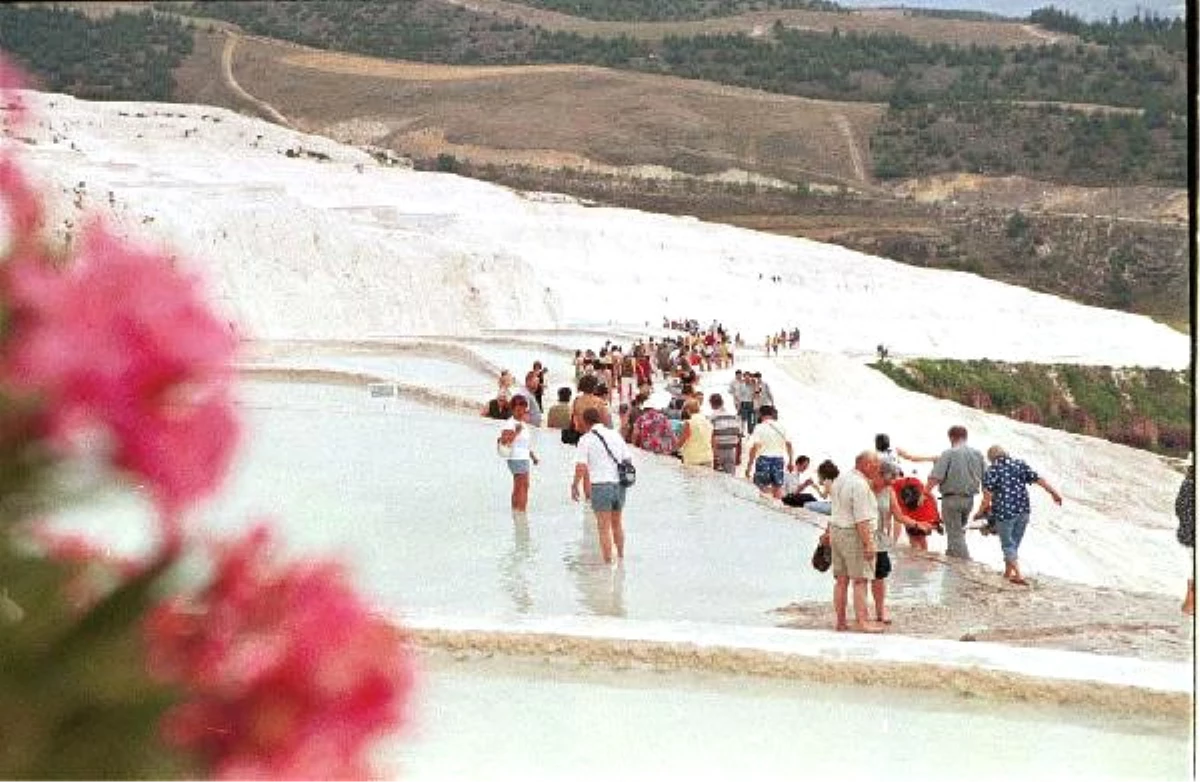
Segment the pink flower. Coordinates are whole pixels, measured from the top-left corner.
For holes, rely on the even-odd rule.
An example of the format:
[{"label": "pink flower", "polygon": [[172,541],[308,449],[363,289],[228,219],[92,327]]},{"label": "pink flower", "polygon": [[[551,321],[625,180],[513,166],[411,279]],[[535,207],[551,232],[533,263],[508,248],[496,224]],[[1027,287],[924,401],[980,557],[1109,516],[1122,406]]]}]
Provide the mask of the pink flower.
[{"label": "pink flower", "polygon": [[346,582],[342,568],[330,562],[300,562],[278,567],[268,560],[269,533],[260,525],[239,541],[219,549],[214,578],[207,588],[193,599],[177,599],[158,607],[146,621],[150,670],[163,680],[182,686],[187,699],[167,714],[163,731],[170,742],[200,755],[218,779],[357,779],[371,776],[365,757],[370,741],[401,725],[412,682],[411,660],[399,630],[371,613]]},{"label": "pink flower", "polygon": [[83,234],[79,256],[62,269],[34,256],[20,256],[4,267],[0,290],[9,300],[12,321],[6,344],[0,347],[0,385],[42,401],[52,434],[61,448],[70,449],[71,435],[88,426],[100,425],[112,438],[113,463],[145,479],[167,518],[173,520],[192,502],[217,487],[231,460],[237,432],[231,390],[236,336],[206,308],[195,281],[175,270],[164,257],[132,248],[95,222]]}]

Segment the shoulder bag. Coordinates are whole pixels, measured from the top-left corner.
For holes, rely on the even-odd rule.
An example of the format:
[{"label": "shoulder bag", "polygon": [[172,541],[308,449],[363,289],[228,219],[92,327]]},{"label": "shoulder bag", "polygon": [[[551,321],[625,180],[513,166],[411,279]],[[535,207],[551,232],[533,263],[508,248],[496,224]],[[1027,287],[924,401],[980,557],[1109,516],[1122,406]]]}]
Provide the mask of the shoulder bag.
[{"label": "shoulder bag", "polygon": [[[496,447],[497,455],[501,458],[506,460],[511,459],[513,451],[513,446],[512,442],[505,444],[498,437]],[[518,422],[514,430],[514,442],[516,436],[521,432],[522,424]]]},{"label": "shoulder bag", "polygon": [[621,486],[627,488],[635,485],[637,477],[636,468],[631,459],[627,458],[622,460],[618,460],[613,453],[604,438],[595,432],[590,432],[599,440],[610,457],[616,463],[618,476],[618,481]]}]

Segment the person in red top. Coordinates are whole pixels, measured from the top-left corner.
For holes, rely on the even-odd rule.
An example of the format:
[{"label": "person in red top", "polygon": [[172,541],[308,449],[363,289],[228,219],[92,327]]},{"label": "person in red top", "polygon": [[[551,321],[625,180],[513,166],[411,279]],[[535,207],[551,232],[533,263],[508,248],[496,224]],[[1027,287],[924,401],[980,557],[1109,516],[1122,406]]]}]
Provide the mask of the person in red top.
[{"label": "person in red top", "polygon": [[891,506],[895,517],[904,526],[911,546],[922,551],[928,551],[927,536],[935,530],[941,531],[942,525],[936,501],[920,479],[911,476],[897,479],[893,482]]}]

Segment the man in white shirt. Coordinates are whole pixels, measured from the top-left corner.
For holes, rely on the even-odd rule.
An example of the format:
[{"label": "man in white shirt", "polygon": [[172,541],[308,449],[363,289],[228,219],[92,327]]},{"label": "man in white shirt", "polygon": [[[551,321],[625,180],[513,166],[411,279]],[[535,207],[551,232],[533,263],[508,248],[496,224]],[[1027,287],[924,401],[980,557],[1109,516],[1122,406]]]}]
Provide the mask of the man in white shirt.
[{"label": "man in white shirt", "polygon": [[572,500],[579,501],[581,486],[583,495],[589,500],[595,513],[602,557],[606,564],[612,564],[614,547],[618,561],[624,559],[624,536],[622,515],[627,487],[620,484],[617,465],[620,461],[631,458],[630,449],[617,432],[604,426],[601,411],[593,406],[583,410],[582,417],[588,429],[578,442],[575,472],[571,488]]},{"label": "man in white shirt", "polygon": [[876,555],[874,530],[878,517],[878,502],[871,483],[878,477],[880,466],[879,455],[874,451],[864,451],[857,456],[854,470],[842,474],[833,484],[831,493],[832,507],[829,527],[826,532],[831,548],[832,570],[835,577],[834,602],[837,631],[847,631],[847,587],[853,582],[854,629],[859,632],[882,632],[882,626],[868,620],[866,595],[868,581],[874,578]]},{"label": "man in white shirt", "polygon": [[780,499],[782,495],[786,467],[793,462],[793,447],[786,433],[776,420],[777,412],[772,406],[763,406],[757,411],[760,421],[745,444],[749,449],[745,474],[748,479],[753,469],[753,481],[763,495]]}]

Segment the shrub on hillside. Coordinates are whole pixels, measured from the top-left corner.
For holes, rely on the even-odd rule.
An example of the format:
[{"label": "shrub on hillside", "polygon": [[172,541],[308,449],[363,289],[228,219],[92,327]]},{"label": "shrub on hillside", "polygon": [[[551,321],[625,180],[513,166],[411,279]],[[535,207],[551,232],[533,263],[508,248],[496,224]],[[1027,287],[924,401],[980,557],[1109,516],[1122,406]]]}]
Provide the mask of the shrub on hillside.
[{"label": "shrub on hillside", "polygon": [[1137,416],[1122,422],[1115,423],[1109,428],[1108,439],[1120,443],[1143,449],[1150,449],[1159,444],[1158,435],[1158,429],[1154,422],[1143,417]]},{"label": "shrub on hillside", "polygon": [[32,73],[43,88],[90,99],[171,101],[174,88],[172,72],[193,49],[192,33],[177,18],[143,10],[138,13],[118,11],[107,17],[91,18],[78,10],[52,6],[26,7],[6,3],[0,6],[0,46]]},{"label": "shrub on hillside", "polygon": [[1042,425],[1045,419],[1040,408],[1036,404],[1030,403],[1026,403],[1017,407],[1009,413],[1009,417],[1022,422],[1031,424]]},{"label": "shrub on hillside", "polygon": [[1181,456],[1191,451],[1191,387],[1186,373],[1157,369],[1114,369],[1107,367],[999,363],[990,360],[970,361],[915,359],[903,362],[883,362],[870,365],[904,388],[959,402],[980,410],[1003,411],[1014,419],[1091,436],[1103,436],[1115,442]]},{"label": "shrub on hillside", "polygon": [[959,398],[960,402],[973,408],[982,410],[989,411],[993,408],[991,397],[987,393],[977,386],[972,386],[963,392]]}]

